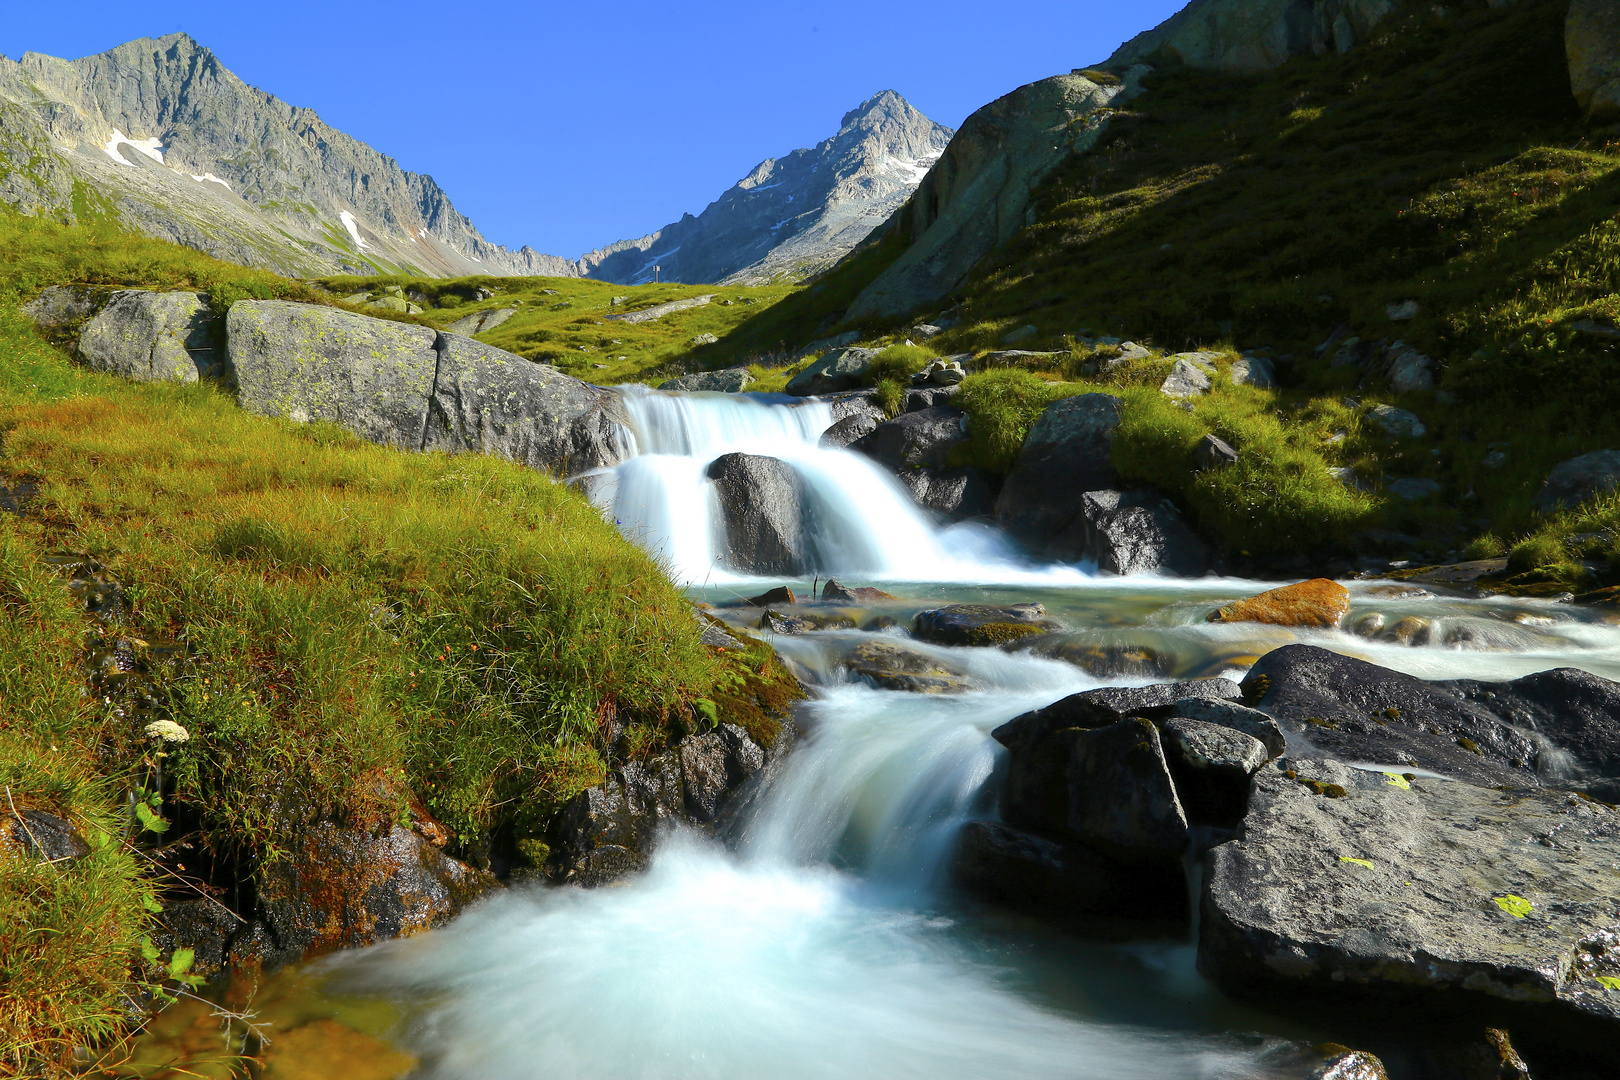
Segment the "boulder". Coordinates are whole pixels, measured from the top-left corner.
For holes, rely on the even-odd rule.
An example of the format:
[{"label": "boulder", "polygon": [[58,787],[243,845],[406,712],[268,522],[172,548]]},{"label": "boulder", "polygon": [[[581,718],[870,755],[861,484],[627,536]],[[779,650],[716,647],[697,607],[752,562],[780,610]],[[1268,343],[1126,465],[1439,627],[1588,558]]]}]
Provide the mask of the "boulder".
[{"label": "boulder", "polygon": [[997,487],[993,475],[974,466],[960,466],[946,469],[918,468],[899,473],[898,478],[910,491],[918,504],[954,521],[993,515]]},{"label": "boulder", "polygon": [[444,333],[435,338],[436,376],[422,435],[421,449],[492,454],[565,477],[616,464],[625,456],[619,399],[614,393],[573,378],[548,365],[539,364],[461,335]]},{"label": "boulder", "polygon": [[846,347],[834,349],[809,365],[786,384],[785,393],[798,396],[813,396],[854,389],[865,381],[868,369],[880,350]]},{"label": "boulder", "polygon": [[1232,363],[1229,374],[1233,384],[1249,386],[1258,389],[1274,389],[1277,385],[1275,366],[1273,361],[1266,357],[1257,355],[1243,355]]},{"label": "boulder", "polygon": [[862,587],[848,588],[835,579],[829,579],[822,589],[821,601],[856,606],[879,602],[897,600],[893,595],[874,587]]},{"label": "boulder", "polygon": [[808,568],[807,540],[802,515],[804,496],[803,482],[793,468],[779,459],[733,452],[717,459],[708,466],[707,475],[717,490],[726,539],[726,563],[737,571],[748,574],[798,576]]},{"label": "boulder", "polygon": [[881,416],[877,417],[864,412],[855,412],[835,422],[823,433],[819,441],[822,447],[837,449],[848,448],[873,432],[882,421]]},{"label": "boulder", "polygon": [[1029,432],[996,502],[996,517],[1004,529],[1029,546],[1040,549],[1064,532],[1081,512],[1084,493],[1117,487],[1118,477],[1111,458],[1112,441],[1123,414],[1124,400],[1110,394],[1089,394],[1061,399],[1047,406]]},{"label": "boulder", "polygon": [[1206,371],[1184,358],[1176,359],[1169,375],[1165,378],[1160,388],[1161,392],[1170,397],[1180,399],[1202,396],[1208,393],[1212,385],[1210,376]]},{"label": "boulder", "polygon": [[1237,451],[1225,441],[1212,434],[1206,434],[1194,448],[1194,469],[1201,472],[1236,464],[1239,456]]},{"label": "boulder", "polygon": [[1228,992],[1251,999],[1318,997],[1342,1009],[1358,997],[1420,1011],[1427,1021],[1449,1013],[1477,1024],[1507,1013],[1526,1023],[1513,1030],[1594,1064],[1611,1064],[1620,1029],[1620,1000],[1602,979],[1620,979],[1620,933],[1614,897],[1620,896],[1620,811],[1559,792],[1404,779],[1318,760],[1295,761],[1289,773],[1270,765],[1258,773],[1240,837],[1210,850],[1201,898],[1200,969]]},{"label": "boulder", "polygon": [[1565,41],[1572,91],[1577,103],[1594,122],[1607,123],[1620,118],[1620,4],[1612,0],[1571,0],[1566,18]]},{"label": "boulder", "polygon": [[1169,674],[1175,664],[1173,658],[1148,645],[1114,642],[1097,642],[1092,634],[1051,633],[1027,638],[1018,643],[1017,648],[1072,664],[1100,680],[1139,679],[1163,678]]},{"label": "boulder", "polygon": [[36,860],[64,867],[89,853],[90,848],[69,820],[45,810],[26,806],[14,810],[9,803],[0,817],[0,852],[15,852]]},{"label": "boulder", "polygon": [[747,599],[746,604],[756,607],[765,607],[778,604],[791,605],[796,604],[796,597],[789,586],[779,586],[759,595]]},{"label": "boulder", "polygon": [[304,423],[317,419],[332,422],[371,442],[408,450],[422,450],[438,364],[437,333],[425,327],[377,319],[332,308],[275,300],[241,300],[232,305],[226,319],[228,350],[238,383],[241,406],[250,413]]},{"label": "boulder", "polygon": [[855,629],[857,624],[853,617],[841,612],[819,612],[803,611],[789,614],[768,609],[763,612],[757,625],[759,629],[778,634],[794,635],[824,630]]},{"label": "boulder", "polygon": [[1382,365],[1383,375],[1390,388],[1397,393],[1403,393],[1432,390],[1435,385],[1434,360],[1403,341],[1397,340],[1390,345]]},{"label": "boulder", "polygon": [[1562,668],[1539,672],[1508,682],[1453,681],[1440,684],[1463,700],[1478,705],[1508,725],[1539,734],[1573,757],[1572,768],[1581,775],[1620,776],[1620,683],[1574,668]]},{"label": "boulder", "polygon": [[731,368],[716,371],[700,372],[666,380],[658,387],[662,391],[740,393],[757,380],[747,368]]},{"label": "boulder", "polygon": [[1187,719],[1173,718],[1162,723],[1161,734],[1165,753],[1178,795],[1189,821],[1234,828],[1246,812],[1251,778],[1268,759],[1267,748],[1258,739],[1231,728]]},{"label": "boulder", "polygon": [[880,424],[869,434],[852,444],[852,448],[865,454],[898,474],[917,468],[944,469],[950,449],[967,439],[966,429],[967,415],[961,409],[945,406],[905,414]]},{"label": "boulder", "polygon": [[898,234],[910,245],[858,295],[843,317],[848,321],[900,316],[941,298],[958,286],[987,253],[1023,229],[1032,192],[1056,165],[1096,143],[1104,124],[1076,122],[1136,93],[1140,72],[1132,72],[1121,86],[1103,86],[1077,74],[1061,75],[1023,86],[976,111],[964,122],[912,196],[870,239]]},{"label": "boulder", "polygon": [[1123,492],[1108,490],[1083,493],[1080,502],[1080,511],[1070,526],[1046,547],[1047,556],[1066,561],[1094,560],[1102,571],[1120,575],[1162,574],[1186,577],[1202,576],[1210,569],[1211,551],[1194,533],[1172,501],[1155,491],[1147,489]]},{"label": "boulder", "polygon": [[961,828],[952,867],[954,881],[965,890],[988,901],[1037,916],[1062,920],[1084,919],[1086,929],[1095,929],[1099,921],[1183,925],[1187,913],[1186,888],[1178,873],[1153,874],[1140,866],[1125,864],[1075,842],[1062,842],[995,821],[974,821]]},{"label": "boulder", "polygon": [[1105,687],[1073,694],[1043,708],[1022,714],[993,731],[991,736],[1014,752],[1051,732],[1065,728],[1101,728],[1131,717],[1163,719],[1175,714],[1184,715],[1188,699],[1204,699],[1235,702],[1243,696],[1239,685],[1227,679],[1201,679],[1136,687]]},{"label": "boulder", "polygon": [[1597,496],[1611,493],[1620,487],[1620,451],[1601,450],[1584,454],[1561,463],[1551,470],[1535,498],[1535,507],[1543,513],[1551,513],[1561,509],[1571,509]]},{"label": "boulder", "polygon": [[1412,502],[1423,501],[1437,497],[1443,488],[1439,482],[1428,478],[1403,478],[1386,483],[1385,489],[1390,495],[1405,501]]},{"label": "boulder", "polygon": [[909,413],[937,407],[950,405],[952,401],[960,392],[960,385],[947,385],[920,388],[910,387],[905,390],[901,412]]},{"label": "boulder", "polygon": [[714,298],[712,293],[668,302],[627,313],[606,316],[605,321],[623,322],[629,324],[637,324],[659,319],[666,315],[706,305]]},{"label": "boulder", "polygon": [[1329,579],[1319,578],[1267,591],[1247,599],[1235,601],[1223,606],[1208,616],[1209,622],[1255,622],[1276,625],[1302,627],[1337,628],[1349,610],[1351,596],[1345,587]]},{"label": "boulder", "polygon": [[1046,617],[1045,607],[1037,602],[1000,606],[960,604],[922,611],[914,617],[912,632],[919,639],[945,645],[987,646],[1058,628],[1060,624]]},{"label": "boulder", "polygon": [[1421,306],[1417,300],[1409,299],[1405,300],[1388,302],[1385,306],[1386,317],[1392,321],[1408,321],[1414,319],[1420,312]]},{"label": "boulder", "polygon": [[1409,411],[1388,405],[1377,405],[1367,412],[1366,419],[1375,426],[1393,438],[1421,438],[1427,434],[1427,428],[1416,415]]},{"label": "boulder", "polygon": [[1288,645],[1261,656],[1242,682],[1247,698],[1276,720],[1290,739],[1301,740],[1297,753],[1315,752],[1344,760],[1403,770],[1416,767],[1474,783],[1533,785],[1544,753],[1557,759],[1557,747],[1539,745],[1529,733],[1505,723],[1478,702],[1470,701],[1446,684],[1429,682],[1314,646]]},{"label": "boulder", "polygon": [[189,292],[153,292],[141,290],[121,290],[112,294],[96,313],[85,322],[79,334],[76,354],[89,367],[141,382],[164,381],[191,382],[217,373],[214,332],[215,319],[206,296]]},{"label": "boulder", "polygon": [[917,650],[896,642],[875,638],[858,644],[845,655],[844,662],[850,672],[865,679],[882,689],[929,693],[961,693],[972,688],[963,673]]},{"label": "boulder", "polygon": [[1008,770],[999,801],[1002,819],[1014,826],[1078,842],[1125,861],[1154,862],[1178,861],[1188,839],[1188,823],[1174,787],[1156,726],[1148,720],[1133,717],[1102,728],[1063,728],[1009,747]]},{"label": "boulder", "polygon": [[504,323],[517,313],[517,308],[499,308],[479,311],[455,321],[445,328],[447,333],[471,336],[494,329]]},{"label": "boulder", "polygon": [[1265,749],[1268,759],[1284,755],[1287,751],[1287,740],[1282,730],[1271,716],[1233,701],[1218,698],[1196,697],[1176,701],[1171,712],[1172,718],[1185,719],[1232,729],[1258,740]]},{"label": "boulder", "polygon": [[49,340],[61,342],[74,341],[85,323],[105,306],[120,290],[96,286],[70,285],[47,287],[33,300],[21,306],[21,310]]},{"label": "boulder", "polygon": [[982,368],[1009,367],[1043,368],[1052,366],[1069,355],[1066,351],[1035,351],[1015,350],[998,350],[987,353],[978,359],[977,364]]}]

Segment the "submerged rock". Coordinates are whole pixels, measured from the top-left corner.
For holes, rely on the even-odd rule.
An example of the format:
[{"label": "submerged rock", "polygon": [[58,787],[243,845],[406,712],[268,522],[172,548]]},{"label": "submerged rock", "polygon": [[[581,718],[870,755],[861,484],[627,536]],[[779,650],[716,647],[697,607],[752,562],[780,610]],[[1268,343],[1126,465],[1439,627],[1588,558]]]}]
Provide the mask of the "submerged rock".
[{"label": "submerged rock", "polygon": [[1567,1053],[1608,1061],[1620,1027],[1620,1000],[1599,978],[1620,978],[1620,934],[1615,898],[1620,895],[1620,811],[1557,792],[1394,778],[1323,761],[1295,761],[1293,776],[1273,766],[1260,770],[1240,837],[1210,850],[1202,898],[1199,968],[1229,992],[1246,998],[1317,994],[1342,1006],[1348,994],[1421,1001],[1423,1009],[1488,1016],[1503,1003],[1548,1027],[1580,1036],[1560,1041]]},{"label": "submerged rock", "polygon": [[1344,586],[1324,577],[1267,591],[1247,599],[1231,602],[1208,616],[1209,622],[1254,622],[1286,626],[1337,628],[1349,610],[1351,596]]},{"label": "submerged rock", "polygon": [[920,612],[914,619],[912,633],[919,639],[945,645],[993,645],[1058,628],[1060,624],[1046,617],[1045,607],[1037,602],[1000,606],[960,604]]},{"label": "submerged rock", "polygon": [[846,654],[845,663],[851,673],[861,676],[880,688],[925,693],[961,693],[972,688],[962,672],[919,651],[894,641],[874,639],[861,642]]}]

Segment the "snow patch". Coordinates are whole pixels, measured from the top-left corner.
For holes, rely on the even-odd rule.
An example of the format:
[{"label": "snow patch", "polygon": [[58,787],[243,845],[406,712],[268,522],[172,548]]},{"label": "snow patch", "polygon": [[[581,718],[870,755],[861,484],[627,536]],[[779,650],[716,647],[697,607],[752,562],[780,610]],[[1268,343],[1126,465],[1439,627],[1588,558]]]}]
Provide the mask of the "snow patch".
[{"label": "snow patch", "polygon": [[355,215],[346,209],[340,212],[340,220],[360,251],[365,251],[368,246],[361,236]]},{"label": "snow patch", "polygon": [[228,182],[210,172],[206,172],[200,175],[194,174],[189,174],[194,181],[203,182],[212,182],[223,186],[228,190],[232,190]]},{"label": "snow patch", "polygon": [[116,127],[102,149],[114,160],[129,167],[135,164],[123,157],[118,149],[120,145],[128,146],[159,164],[164,164],[163,147],[160,140],[155,137],[143,140],[136,140],[125,135]]}]

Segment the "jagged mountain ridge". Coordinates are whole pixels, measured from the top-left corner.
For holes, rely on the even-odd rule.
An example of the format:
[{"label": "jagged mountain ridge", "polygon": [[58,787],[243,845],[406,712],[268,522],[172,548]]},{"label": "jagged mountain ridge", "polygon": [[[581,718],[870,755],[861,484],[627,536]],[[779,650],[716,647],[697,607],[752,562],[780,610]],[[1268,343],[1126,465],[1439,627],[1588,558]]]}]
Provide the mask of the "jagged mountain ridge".
[{"label": "jagged mountain ridge", "polygon": [[424,275],[513,274],[579,275],[579,263],[525,248],[515,252],[487,241],[429,176],[405,171],[394,160],[323,122],[314,110],[293,106],[238,79],[211,51],[181,32],[154,39],[140,39],[72,62],[31,52],[16,62],[0,55],[0,199],[23,210],[74,219],[101,212],[140,232],[191,246],[228,260],[296,275],[400,270]]},{"label": "jagged mountain ridge", "polygon": [[926,118],[895,91],[885,90],[845,115],[837,133],[816,146],[764,161],[697,216],[690,215],[642,238],[620,242],[587,254],[580,259],[589,277],[627,284],[652,281],[656,265],[662,280],[751,284],[783,277],[796,278],[824,269],[842,258],[907,200],[955,132]]}]

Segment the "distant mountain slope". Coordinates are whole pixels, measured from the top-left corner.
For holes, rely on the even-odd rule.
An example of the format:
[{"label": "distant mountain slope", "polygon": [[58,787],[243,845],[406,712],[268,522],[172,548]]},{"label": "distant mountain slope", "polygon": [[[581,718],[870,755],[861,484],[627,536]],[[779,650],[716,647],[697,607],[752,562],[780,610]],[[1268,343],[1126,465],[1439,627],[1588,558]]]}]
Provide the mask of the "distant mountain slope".
[{"label": "distant mountain slope", "polygon": [[591,277],[630,285],[652,280],[657,265],[662,279],[685,282],[761,283],[779,277],[799,278],[830,266],[850,251],[907,199],[950,140],[953,131],[928,119],[892,90],[879,93],[845,116],[837,134],[814,147],[765,161],[703,211],[639,239],[620,242],[584,255],[580,260]]},{"label": "distant mountain slope", "polygon": [[29,52],[18,63],[0,55],[0,202],[74,219],[107,215],[142,233],[188,245],[225,259],[295,275],[406,270],[426,275],[513,274],[578,275],[579,263],[525,249],[514,252],[486,241],[431,177],[402,170],[394,160],[326,124],[310,109],[298,108],[245,84],[202,45],[180,33],[133,41],[102,54],[68,61]]}]

